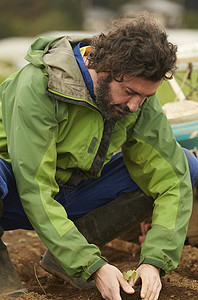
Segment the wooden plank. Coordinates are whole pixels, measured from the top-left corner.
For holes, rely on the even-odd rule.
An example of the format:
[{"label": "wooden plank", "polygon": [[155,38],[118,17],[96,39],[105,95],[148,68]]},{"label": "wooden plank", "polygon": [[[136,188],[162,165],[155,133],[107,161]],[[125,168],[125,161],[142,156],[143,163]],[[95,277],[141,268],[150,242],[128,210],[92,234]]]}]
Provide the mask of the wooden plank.
[{"label": "wooden plank", "polygon": [[125,252],[130,254],[134,257],[140,250],[140,246],[134,243],[122,240],[118,238],[115,239],[105,245],[116,250]]}]

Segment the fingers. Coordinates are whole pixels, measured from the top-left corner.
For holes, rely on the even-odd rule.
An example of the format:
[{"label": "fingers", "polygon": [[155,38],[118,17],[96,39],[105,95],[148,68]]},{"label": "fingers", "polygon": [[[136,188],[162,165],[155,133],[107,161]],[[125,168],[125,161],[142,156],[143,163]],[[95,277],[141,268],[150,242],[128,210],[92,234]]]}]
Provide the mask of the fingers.
[{"label": "fingers", "polygon": [[152,283],[152,285],[148,282],[144,283],[142,286],[142,287],[140,295],[142,299],[147,300],[157,300],[159,297],[160,292],[161,288],[161,282],[155,281],[157,282]]},{"label": "fingers", "polygon": [[134,293],[134,289],[130,286],[124,278],[121,272],[115,267],[111,265],[107,264],[105,264],[94,273],[93,277],[95,281],[96,285],[102,296],[104,300],[121,300],[120,291],[120,286],[125,292],[130,294]]},{"label": "fingers", "polygon": [[159,273],[159,269],[151,265],[146,264],[142,264],[137,270],[138,276],[140,278],[137,278],[136,282],[141,278],[142,283],[142,287],[140,295],[142,299],[147,300],[157,300],[159,297],[160,291],[162,287],[162,286]]},{"label": "fingers", "polygon": [[122,300],[121,296],[120,295],[119,288],[118,291],[110,289],[108,290],[106,289],[102,291],[100,290],[102,298],[106,300]]},{"label": "fingers", "polygon": [[[123,291],[129,294],[133,294],[135,291],[124,278],[121,272],[115,267],[109,264],[105,264],[94,273],[93,277],[96,283],[96,285],[101,294],[103,299],[110,300],[121,300],[120,291],[120,286],[123,290]],[[135,281],[136,284],[141,278],[142,284],[141,294],[140,292],[141,299],[148,300],[156,300],[159,298],[159,294],[162,286],[159,273],[159,269],[154,266],[147,264],[142,264],[137,270],[138,277]]]},{"label": "fingers", "polygon": [[120,275],[118,279],[121,287],[123,290],[125,292],[129,294],[133,294],[135,291],[132,287],[124,278],[121,272],[120,271]]}]

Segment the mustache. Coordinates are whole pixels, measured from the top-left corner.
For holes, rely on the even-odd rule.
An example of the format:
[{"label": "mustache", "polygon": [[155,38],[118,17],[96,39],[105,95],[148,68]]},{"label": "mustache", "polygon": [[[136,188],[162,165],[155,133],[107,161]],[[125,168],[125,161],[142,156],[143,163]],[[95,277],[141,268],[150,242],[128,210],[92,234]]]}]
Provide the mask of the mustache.
[{"label": "mustache", "polygon": [[116,107],[117,107],[124,111],[126,113],[131,113],[131,112],[128,106],[126,105],[118,104],[114,104],[111,106]]}]

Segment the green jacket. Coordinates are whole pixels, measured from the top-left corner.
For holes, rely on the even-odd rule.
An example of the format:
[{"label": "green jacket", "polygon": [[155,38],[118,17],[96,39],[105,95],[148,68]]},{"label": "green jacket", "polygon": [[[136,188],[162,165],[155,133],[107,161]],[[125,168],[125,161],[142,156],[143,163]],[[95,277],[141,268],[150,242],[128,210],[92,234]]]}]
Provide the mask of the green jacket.
[{"label": "green jacket", "polygon": [[63,37],[58,39],[39,38],[31,46],[26,57],[30,63],[21,70],[7,79],[1,86],[0,91],[2,102],[2,118],[4,123],[0,122],[0,156],[5,159],[11,161],[16,180],[20,198],[27,216],[43,242],[69,274],[73,276],[81,276],[84,280],[88,280],[92,273],[106,262],[101,256],[99,249],[94,244],[89,244],[69,219],[63,207],[54,198],[62,184],[75,185],[84,178],[92,177],[96,178],[100,176],[102,166],[109,161],[115,151],[122,147],[123,157],[131,177],[147,195],[155,198],[151,230],[148,233],[141,251],[140,263],[149,263],[162,268],[162,273],[166,273],[175,268],[179,261],[185,238],[192,207],[192,189],[187,161],[183,151],[175,139],[171,128],[156,96],[151,97],[134,113],[129,114],[123,119],[115,124],[109,122],[104,126],[104,122],[100,112],[90,96],[82,77],[71,48],[72,43],[70,38]]}]

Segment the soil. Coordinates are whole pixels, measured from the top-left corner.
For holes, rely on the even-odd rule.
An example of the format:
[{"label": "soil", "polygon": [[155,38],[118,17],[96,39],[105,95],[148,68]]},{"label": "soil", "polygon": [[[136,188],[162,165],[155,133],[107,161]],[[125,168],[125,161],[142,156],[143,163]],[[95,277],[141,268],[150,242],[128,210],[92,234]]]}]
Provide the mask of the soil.
[{"label": "soil", "polygon": [[[62,280],[44,271],[39,265],[39,261],[46,248],[40,240],[34,231],[15,230],[7,232],[3,235],[3,240],[6,244],[12,261],[24,286],[28,289],[29,293],[16,297],[17,300],[66,300],[64,299],[93,300],[102,299],[96,288],[88,290],[81,290]],[[194,300],[198,300],[198,247],[198,242],[195,236],[198,236],[197,232],[198,220],[198,214],[196,212],[192,215],[189,228],[187,243],[191,242],[192,245],[185,245],[178,268],[162,278],[163,287],[159,299],[164,300],[174,299],[179,300],[185,300],[189,299]],[[134,251],[120,251],[119,247],[113,247],[108,244],[101,248],[102,253],[108,260],[111,263],[118,267],[121,271],[125,271],[136,268],[139,258],[140,250],[140,246],[137,241],[133,242],[129,241],[133,247]],[[130,300],[140,299],[139,295],[140,287],[136,287],[136,293],[133,295],[127,295],[122,292],[122,299],[132,299]],[[7,296],[0,296],[0,300],[5,300],[14,299]],[[194,205],[198,207],[198,201],[195,201]],[[127,238],[123,236],[120,242],[122,245],[122,240]],[[117,238],[115,245],[120,244]]]}]

